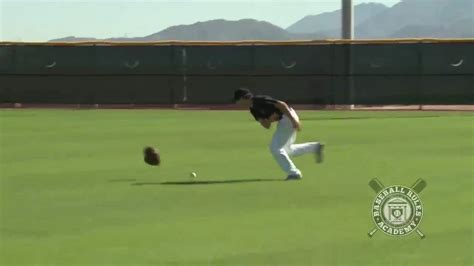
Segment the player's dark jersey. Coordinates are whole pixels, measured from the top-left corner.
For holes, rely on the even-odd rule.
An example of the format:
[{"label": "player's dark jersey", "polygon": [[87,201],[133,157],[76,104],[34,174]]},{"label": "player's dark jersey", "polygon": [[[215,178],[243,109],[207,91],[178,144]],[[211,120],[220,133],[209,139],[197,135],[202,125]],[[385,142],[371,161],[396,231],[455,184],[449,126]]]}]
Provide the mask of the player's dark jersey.
[{"label": "player's dark jersey", "polygon": [[275,103],[278,101],[274,99],[269,96],[261,95],[257,95],[253,97],[252,98],[252,106],[249,108],[251,113],[254,117],[256,120],[263,119],[267,119],[272,115],[273,115],[275,112],[278,116],[280,120],[282,116],[282,112],[279,109],[275,107]]}]

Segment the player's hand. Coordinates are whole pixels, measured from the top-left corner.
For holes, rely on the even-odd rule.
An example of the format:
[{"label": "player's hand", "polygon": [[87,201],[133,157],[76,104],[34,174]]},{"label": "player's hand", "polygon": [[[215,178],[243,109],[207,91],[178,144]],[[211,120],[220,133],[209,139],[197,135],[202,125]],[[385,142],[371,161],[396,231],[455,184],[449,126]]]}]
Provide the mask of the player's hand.
[{"label": "player's hand", "polygon": [[301,131],[301,123],[298,121],[294,120],[293,122],[292,120],[293,128],[296,129],[297,131]]}]

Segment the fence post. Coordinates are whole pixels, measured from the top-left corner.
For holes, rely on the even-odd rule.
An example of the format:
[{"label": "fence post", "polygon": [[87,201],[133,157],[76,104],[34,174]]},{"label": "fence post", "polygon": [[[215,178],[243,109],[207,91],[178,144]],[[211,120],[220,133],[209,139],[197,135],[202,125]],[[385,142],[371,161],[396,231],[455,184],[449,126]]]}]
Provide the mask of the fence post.
[{"label": "fence post", "polygon": [[186,49],[184,46],[182,49],[182,66],[183,84],[183,102],[186,102],[187,100],[187,54]]}]

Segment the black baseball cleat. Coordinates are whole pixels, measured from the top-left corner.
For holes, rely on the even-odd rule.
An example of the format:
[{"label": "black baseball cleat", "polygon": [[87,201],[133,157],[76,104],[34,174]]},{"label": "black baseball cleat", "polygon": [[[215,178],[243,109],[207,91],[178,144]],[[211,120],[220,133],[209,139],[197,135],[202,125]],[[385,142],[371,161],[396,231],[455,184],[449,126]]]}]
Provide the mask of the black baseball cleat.
[{"label": "black baseball cleat", "polygon": [[324,158],[324,148],[325,144],[319,143],[317,147],[316,148],[315,153],[316,163],[322,163]]}]

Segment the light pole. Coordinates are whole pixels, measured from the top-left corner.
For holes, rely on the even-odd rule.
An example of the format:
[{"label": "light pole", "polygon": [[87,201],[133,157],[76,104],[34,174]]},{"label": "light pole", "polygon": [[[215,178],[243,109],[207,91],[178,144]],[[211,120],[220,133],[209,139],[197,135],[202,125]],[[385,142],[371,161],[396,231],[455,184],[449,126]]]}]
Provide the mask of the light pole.
[{"label": "light pole", "polygon": [[353,24],[353,5],[352,0],[342,0],[342,38],[352,40],[353,38],[354,25]]},{"label": "light pole", "polygon": [[[342,16],[341,20],[342,24],[342,38],[346,40],[353,40],[354,36],[354,26],[353,5],[352,0],[342,0]],[[353,53],[352,44],[349,44],[348,49],[347,58],[348,58],[347,62],[348,66],[348,76],[349,76],[348,80],[349,94],[350,108],[354,110],[355,104],[355,95],[353,75]]]}]

